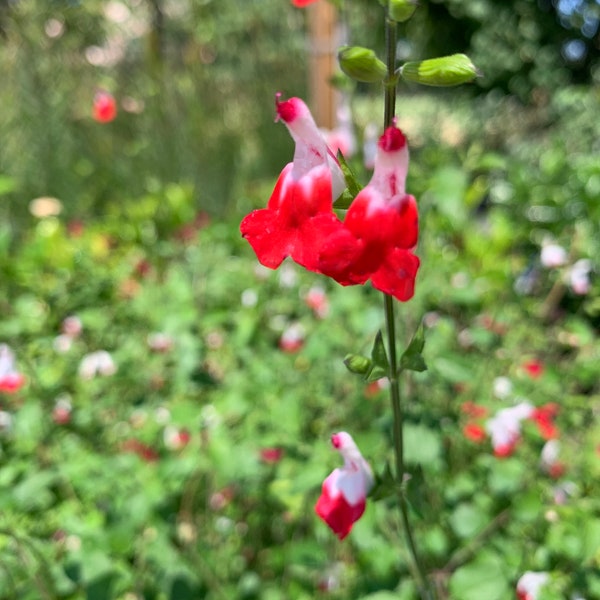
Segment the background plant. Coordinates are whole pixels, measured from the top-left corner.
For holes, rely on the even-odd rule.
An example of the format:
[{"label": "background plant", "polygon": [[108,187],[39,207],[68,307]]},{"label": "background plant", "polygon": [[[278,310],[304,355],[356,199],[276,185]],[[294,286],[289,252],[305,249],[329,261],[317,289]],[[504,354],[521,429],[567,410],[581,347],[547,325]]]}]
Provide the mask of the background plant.
[{"label": "background plant", "polygon": [[[192,177],[173,171],[159,177],[158,160],[140,149],[136,162],[111,161],[116,151],[134,137],[143,148],[150,144],[144,133],[159,126],[149,112],[117,119],[108,130],[88,117],[99,74],[101,87],[110,87],[121,66],[92,69],[41,44],[41,15],[49,16],[47,4],[11,3],[3,22],[8,36],[2,46],[2,235],[0,236],[0,341],[10,344],[29,383],[17,395],[1,395],[0,461],[0,598],[415,598],[406,562],[388,551],[401,542],[395,511],[383,501],[371,507],[342,548],[311,513],[322,479],[336,463],[326,442],[328,435],[351,418],[363,451],[372,462],[383,463],[389,456],[382,437],[389,428],[386,391],[349,377],[340,359],[350,346],[367,354],[380,324],[379,299],[370,289],[343,290],[309,274],[288,269],[265,280],[236,231],[239,214],[263,203],[290,147],[284,128],[272,125],[272,81],[254,104],[243,94],[232,94],[231,108],[243,99],[252,115],[265,114],[254,139],[251,120],[243,122],[246,173],[226,167],[231,195],[205,194]],[[455,599],[513,597],[516,581],[525,569],[548,570],[552,575],[545,598],[599,597],[597,271],[591,273],[592,290],[584,297],[567,288],[549,318],[541,316],[541,308],[564,271],[544,269],[538,260],[542,240],[547,234],[559,241],[574,258],[591,258],[597,270],[597,90],[594,85],[551,87],[546,103],[527,105],[498,91],[467,102],[457,93],[409,94],[401,104],[400,124],[408,133],[412,151],[409,188],[419,198],[424,224],[419,251],[425,259],[413,314],[426,314],[428,370],[409,383],[411,393],[428,401],[409,404],[406,415],[407,456],[422,512],[413,515],[426,563],[446,595]],[[489,442],[472,443],[463,434],[466,401],[485,405],[490,414],[522,397],[560,403],[561,458],[567,469],[557,480],[538,470],[543,442],[534,423],[527,423],[515,455],[502,461],[494,457]],[[274,2],[246,3],[230,21],[233,30],[286,15],[285,42],[276,36],[257,35],[253,43],[272,46],[264,55],[282,62],[303,49],[302,14],[288,5],[275,17]],[[58,151],[41,153],[49,126],[28,103],[50,101],[49,119],[71,113],[73,97],[55,88],[75,89],[76,76],[90,81],[76,103],[87,138],[68,119],[56,119]],[[84,354],[105,348],[113,356],[118,372],[106,378],[83,381],[77,371]],[[59,5],[75,22],[103,32],[102,3]],[[66,355],[54,350],[62,320],[79,314],[84,330]],[[30,21],[15,19],[15,5],[34,20],[32,59],[12,67],[25,46],[16,47],[15,28],[27,28]],[[360,85],[353,106],[358,132],[381,110]],[[61,215],[35,217],[27,210],[31,199],[39,195],[57,195],[65,207]],[[295,354],[279,349],[279,338],[290,323],[301,323],[305,344]],[[330,318],[317,319],[304,296],[315,285],[325,287]],[[36,94],[16,95],[15,77],[46,69]],[[181,105],[189,112],[202,109],[195,87],[181,85]],[[148,334],[166,332],[173,341],[172,350],[160,353],[148,347]],[[59,425],[52,414],[59,398],[70,395],[70,422]],[[236,45],[228,44],[235,90],[253,71],[236,68]],[[141,61],[128,70],[127,85],[141,86],[150,74]],[[205,18],[211,10],[220,28],[227,27],[215,2],[189,5]],[[187,119],[172,118],[169,144],[189,135]],[[180,155],[197,170],[207,139],[198,123],[198,156]],[[191,441],[178,450],[166,426],[188,430]],[[116,140],[104,172],[96,140]],[[506,399],[497,397],[497,376],[509,377],[513,389]],[[533,380],[522,365],[533,359],[543,364],[543,375]],[[86,175],[73,170],[79,156],[91,156]],[[86,26],[73,28],[74,46],[82,48]],[[260,59],[245,54],[244,69],[256,66],[258,82]],[[210,209],[212,222],[195,218],[199,209]],[[524,296],[520,277],[534,274]],[[43,185],[38,174],[45,171],[55,187]],[[221,118],[209,122],[220,140]]]}]

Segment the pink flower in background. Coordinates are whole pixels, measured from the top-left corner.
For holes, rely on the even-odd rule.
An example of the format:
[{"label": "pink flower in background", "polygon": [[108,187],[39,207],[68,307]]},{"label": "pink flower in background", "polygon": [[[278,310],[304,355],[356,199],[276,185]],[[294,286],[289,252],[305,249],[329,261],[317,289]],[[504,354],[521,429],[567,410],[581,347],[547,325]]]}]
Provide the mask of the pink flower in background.
[{"label": "pink flower in background", "polygon": [[277,182],[266,209],[255,210],[243,219],[240,228],[242,234],[252,246],[260,263],[272,269],[277,268],[288,255],[297,263],[309,270],[318,272],[318,255],[323,241],[342,228],[342,224],[333,212],[332,201],[341,194],[345,186],[344,178],[340,168],[324,141],[306,104],[297,97],[281,102],[277,94],[276,103],[278,117],[284,122],[295,142],[294,160],[284,168]]},{"label": "pink flower in background", "polygon": [[300,323],[291,323],[283,332],[279,341],[279,346],[282,351],[289,353],[295,353],[303,347],[305,339],[305,333],[304,329]]},{"label": "pink flower in background", "polygon": [[329,313],[329,302],[325,290],[317,285],[310,288],[305,296],[305,303],[313,312],[317,318],[322,319],[326,317]]},{"label": "pink flower in background", "polygon": [[302,8],[307,6],[316,2],[318,0],[292,0],[292,5],[296,7]]},{"label": "pink flower in background", "polygon": [[545,241],[542,246],[540,257],[541,264],[545,267],[550,269],[553,268],[557,268],[565,265],[568,260],[568,255],[565,249],[561,246],[553,242]]},{"label": "pink flower in background", "polygon": [[486,429],[490,436],[495,455],[500,458],[506,457],[512,454],[521,435],[521,425],[522,421],[531,417],[535,409],[532,405],[526,402],[519,403],[521,404],[499,410],[495,416],[486,422]]},{"label": "pink flower in background", "polygon": [[279,462],[283,456],[284,452],[282,448],[276,447],[268,447],[260,450],[260,458],[263,463],[270,464],[275,464]]},{"label": "pink flower in background", "polygon": [[94,97],[93,106],[93,118],[100,123],[107,123],[113,121],[117,115],[117,107],[115,98],[109,93],[105,91],[98,91]]},{"label": "pink flower in background", "polygon": [[345,432],[341,432],[332,435],[331,440],[333,446],[341,454],[344,461],[343,467],[335,469],[324,481],[321,494],[315,506],[316,513],[332,530],[340,540],[344,539],[350,532],[354,523],[361,517],[364,512],[366,504],[366,498],[373,485],[374,481],[371,468],[363,457],[351,436]]},{"label": "pink flower in background", "polygon": [[592,270],[592,262],[588,259],[580,259],[574,263],[567,273],[568,283],[574,293],[578,295],[585,295],[589,293],[591,287],[590,274]]},{"label": "pink flower in background", "polygon": [[163,440],[166,448],[170,450],[177,451],[186,447],[190,441],[191,435],[187,429],[178,427],[173,425],[167,425],[163,432]]},{"label": "pink flower in background", "polygon": [[540,457],[540,465],[542,470],[555,479],[560,477],[566,472],[566,466],[563,462],[559,460],[561,446],[559,441],[555,439],[552,439],[547,441],[542,449]]},{"label": "pink flower in background", "polygon": [[540,572],[526,571],[520,578],[517,583],[516,592],[518,600],[537,600],[541,589],[549,580],[549,575],[545,572]]},{"label": "pink flower in background", "polygon": [[15,358],[13,352],[7,344],[0,344],[0,392],[11,393],[17,392],[25,383],[25,377],[15,368]]},{"label": "pink flower in background", "polygon": [[412,252],[418,241],[418,211],[415,198],[405,193],[405,183],[408,167],[408,149],[405,136],[398,128],[392,126],[387,129],[379,140],[374,173],[368,185],[359,192],[347,212],[344,222],[344,228],[334,231],[322,241],[319,263],[320,271],[344,285],[363,284],[370,279],[373,287],[402,301],[408,301],[414,294],[414,282],[419,266],[419,260]]},{"label": "pink flower in background", "polygon": [[58,425],[65,425],[69,423],[71,419],[72,405],[70,397],[66,395],[57,398],[54,407],[52,411],[52,420]]}]

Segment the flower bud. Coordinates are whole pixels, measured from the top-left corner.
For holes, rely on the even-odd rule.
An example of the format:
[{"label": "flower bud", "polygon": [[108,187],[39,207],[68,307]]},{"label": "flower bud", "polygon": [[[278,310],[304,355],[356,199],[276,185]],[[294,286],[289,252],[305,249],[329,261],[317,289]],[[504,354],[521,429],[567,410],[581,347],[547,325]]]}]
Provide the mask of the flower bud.
[{"label": "flower bud", "polygon": [[364,374],[368,373],[372,365],[372,361],[368,358],[364,356],[360,355],[352,354],[348,354],[344,359],[344,363],[348,370],[353,373],[360,374]]},{"label": "flower bud", "polygon": [[471,61],[469,57],[463,54],[457,54],[453,55],[416,62],[407,62],[401,68],[401,75],[406,80],[426,85],[441,87],[459,85],[471,81],[480,74]]},{"label": "flower bud", "polygon": [[411,18],[417,8],[417,4],[416,0],[389,0],[388,11],[389,17],[396,22],[404,22]]},{"label": "flower bud", "polygon": [[338,60],[341,68],[344,73],[356,81],[372,83],[381,81],[387,76],[387,70],[386,66],[376,55],[373,50],[367,48],[355,46],[351,47],[347,46],[342,46],[338,52]]}]

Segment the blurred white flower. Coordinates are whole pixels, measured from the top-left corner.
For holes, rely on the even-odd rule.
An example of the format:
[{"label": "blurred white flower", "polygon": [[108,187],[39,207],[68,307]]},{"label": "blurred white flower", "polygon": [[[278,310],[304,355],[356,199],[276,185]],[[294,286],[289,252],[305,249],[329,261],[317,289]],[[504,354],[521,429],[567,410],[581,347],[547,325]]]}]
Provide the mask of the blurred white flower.
[{"label": "blurred white flower", "polygon": [[306,304],[313,312],[317,318],[322,319],[326,317],[329,313],[329,302],[325,290],[319,286],[314,286],[309,289],[304,298]]},{"label": "blurred white flower", "polygon": [[80,363],[78,373],[84,379],[91,379],[97,375],[106,376],[113,375],[118,370],[110,354],[107,351],[101,350],[85,355]]},{"label": "blurred white flower", "polygon": [[549,580],[549,574],[545,572],[540,572],[526,571],[520,578],[517,583],[516,589],[518,600],[537,600],[541,589]]},{"label": "blurred white flower", "polygon": [[561,246],[555,243],[545,240],[542,245],[540,256],[540,260],[542,265],[547,268],[557,268],[565,265],[568,260],[568,255],[565,249]]},{"label": "blurred white flower", "polygon": [[61,325],[61,330],[63,334],[72,338],[76,338],[81,334],[83,327],[81,319],[75,315],[71,315],[66,317],[63,321]]},{"label": "blurred white flower", "polygon": [[54,338],[53,342],[53,346],[54,350],[60,354],[67,353],[71,348],[73,343],[73,339],[71,336],[64,334],[60,334]]},{"label": "blurred white flower", "polygon": [[253,289],[248,288],[244,290],[241,295],[241,303],[243,307],[249,308],[253,307],[257,304],[258,300],[258,293]]},{"label": "blurred white flower", "polygon": [[525,419],[529,418],[534,412],[534,407],[527,402],[522,402],[514,406],[502,409],[496,413],[496,415],[486,423],[486,429],[490,436],[495,455],[499,457],[505,457],[511,455],[520,437],[521,431],[521,422]]},{"label": "blurred white flower", "polygon": [[499,399],[504,399],[508,397],[511,393],[513,388],[511,380],[509,378],[502,376],[495,378],[493,382],[493,394]]},{"label": "blurred white flower", "polygon": [[149,348],[153,351],[158,352],[168,352],[173,348],[174,342],[173,338],[168,334],[160,332],[155,332],[147,335],[147,344]]},{"label": "blurred white flower", "polygon": [[281,266],[278,273],[279,277],[279,283],[280,287],[285,288],[292,288],[297,284],[298,278],[297,270],[292,263],[286,261]]},{"label": "blurred white flower", "polygon": [[590,279],[589,275],[592,269],[592,262],[588,259],[581,259],[576,261],[568,271],[567,276],[569,285],[575,294],[582,295],[589,293],[590,287]]}]

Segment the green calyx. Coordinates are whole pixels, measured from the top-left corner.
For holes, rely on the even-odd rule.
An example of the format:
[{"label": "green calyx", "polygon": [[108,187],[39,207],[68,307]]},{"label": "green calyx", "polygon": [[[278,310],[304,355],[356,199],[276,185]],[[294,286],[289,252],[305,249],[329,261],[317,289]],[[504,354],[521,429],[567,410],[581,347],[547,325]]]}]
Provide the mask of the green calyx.
[{"label": "green calyx", "polygon": [[417,7],[417,0],[389,0],[388,7],[388,15],[393,21],[400,22],[404,22],[412,17]]},{"label": "green calyx", "polygon": [[378,58],[373,50],[367,48],[355,46],[342,46],[338,52],[338,61],[343,72],[354,80],[362,82],[373,83],[382,81],[387,76],[387,69],[385,64]]},{"label": "green calyx", "polygon": [[400,70],[400,74],[405,80],[431,86],[445,87],[459,85],[471,81],[480,75],[477,69],[468,56],[461,54],[456,54],[448,56],[416,62],[408,62],[403,65]]}]

